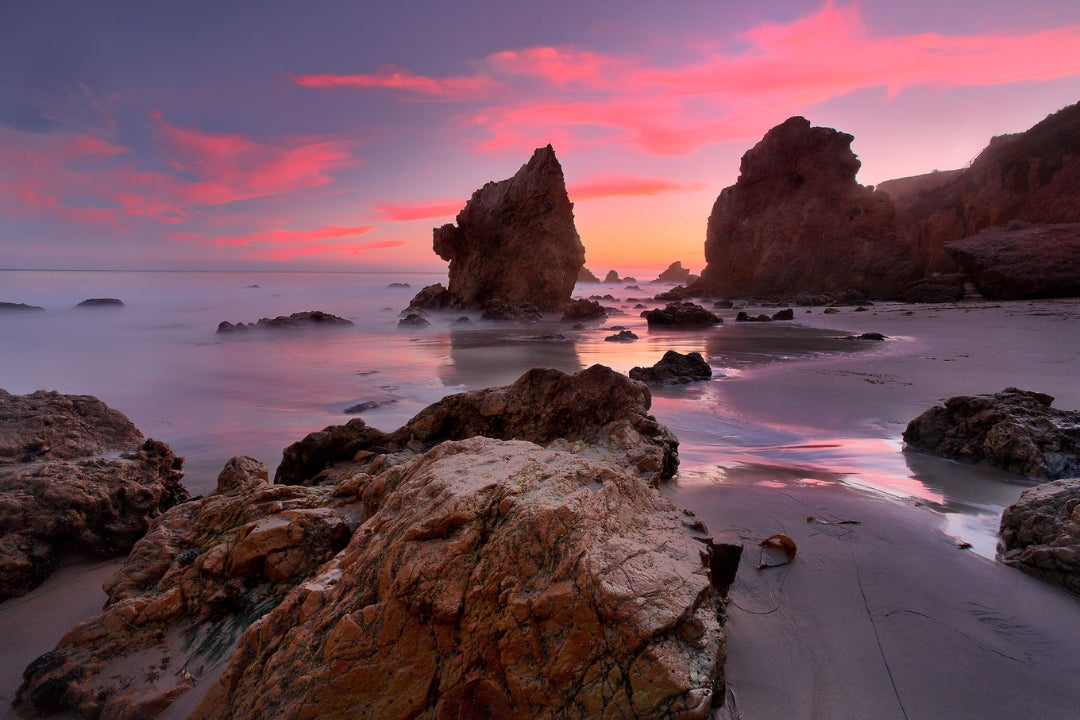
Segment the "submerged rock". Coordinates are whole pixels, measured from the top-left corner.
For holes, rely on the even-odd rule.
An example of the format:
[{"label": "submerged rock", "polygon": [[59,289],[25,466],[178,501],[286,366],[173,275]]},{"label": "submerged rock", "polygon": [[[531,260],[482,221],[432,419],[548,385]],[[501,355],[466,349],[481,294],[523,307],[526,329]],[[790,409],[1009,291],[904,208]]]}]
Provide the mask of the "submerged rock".
[{"label": "submerged rock", "polygon": [[352,321],[321,311],[304,311],[285,316],[280,316],[273,318],[261,318],[255,323],[231,323],[225,320],[218,325],[217,334],[223,334],[256,330],[292,330],[310,327],[332,327],[353,326]]},{"label": "submerged rock", "polygon": [[795,116],[768,131],[762,140],[743,155],[738,182],[720,192],[709,217],[705,249],[707,266],[692,290],[730,297],[790,297],[801,293],[836,294],[852,288],[874,297],[894,298],[923,275],[906,240],[897,228],[893,204],[889,196],[858,184],[855,179],[860,163],[850,148],[853,136],[830,128],[812,127],[807,119]]},{"label": "submerged rock", "polygon": [[581,299],[579,300],[573,300],[566,309],[562,317],[562,321],[578,321],[603,319],[607,317],[606,311],[597,301],[589,299]]},{"label": "submerged rock", "polygon": [[476,191],[453,223],[434,229],[433,250],[449,264],[450,307],[457,309],[483,309],[495,300],[512,305],[531,304],[541,311],[554,310],[568,303],[584,261],[584,248],[574,225],[573,206],[568,197],[562,169],[552,147],[548,145],[535,151],[531,159],[511,179],[488,183]]},{"label": "submerged rock", "polygon": [[119,307],[123,307],[124,303],[120,299],[114,298],[91,298],[79,302],[75,307],[80,308]]},{"label": "submerged rock", "polygon": [[1052,481],[1024,490],[1017,502],[1006,508],[1002,515],[1000,527],[1001,539],[998,549],[998,557],[1002,562],[1080,596],[1080,477]]},{"label": "submerged rock", "polygon": [[693,352],[682,354],[672,350],[667,350],[661,360],[651,367],[635,367],[630,370],[629,377],[653,386],[658,386],[682,384],[711,379],[712,375],[712,369],[699,352]]},{"label": "submerged rock", "polygon": [[1080,223],[1048,225],[1030,225],[1018,222],[1004,227],[989,228],[976,235],[944,245],[946,251],[966,272],[980,293],[988,299],[1013,300],[1080,296]]},{"label": "submerged rock", "polygon": [[430,322],[423,316],[417,313],[409,313],[398,321],[397,326],[400,327],[412,327],[417,328],[430,326]]},{"label": "submerged rock", "polygon": [[605,336],[605,341],[614,342],[630,342],[638,340],[639,338],[636,334],[629,330],[622,330],[614,334],[606,337]]},{"label": "submerged rock", "polygon": [[56,567],[63,553],[103,560],[126,553],[143,534],[154,517],[189,496],[180,483],[183,458],[176,457],[165,443],[146,439],[125,416],[92,396],[75,396],[43,391],[19,397],[0,390],[0,600],[20,595],[39,585]]},{"label": "submerged rock", "polygon": [[640,316],[645,318],[649,326],[669,327],[680,329],[696,329],[714,326],[723,322],[721,318],[705,308],[691,302],[678,302],[667,305],[666,308],[643,311]]},{"label": "submerged rock", "polygon": [[40,306],[31,305],[24,303],[0,302],[0,311],[7,312],[36,311],[43,311],[44,308]]},{"label": "submerged rock", "polygon": [[222,678],[210,688],[192,718],[336,717],[384,719],[464,717],[708,717],[713,705],[722,702],[724,641],[718,622],[718,601],[700,557],[701,544],[671,503],[634,476],[617,471],[612,465],[522,442],[477,438],[443,444],[410,462],[368,479],[362,497],[372,512],[345,549],[243,635]]},{"label": "submerged rock", "polygon": [[1080,475],[1080,412],[1051,409],[1053,397],[1041,393],[1009,388],[993,395],[951,397],[944,405],[932,408],[910,422],[902,437],[910,448],[928,451],[951,458],[976,463],[981,462],[1031,478],[1051,480]]}]

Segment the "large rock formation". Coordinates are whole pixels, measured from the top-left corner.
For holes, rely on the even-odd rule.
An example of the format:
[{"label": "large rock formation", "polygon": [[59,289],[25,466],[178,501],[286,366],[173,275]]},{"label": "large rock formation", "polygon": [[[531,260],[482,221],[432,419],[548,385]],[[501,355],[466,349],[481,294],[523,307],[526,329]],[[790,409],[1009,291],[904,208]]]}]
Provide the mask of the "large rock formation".
[{"label": "large rock formation", "polygon": [[616,470],[612,465],[522,442],[475,438],[442,444],[418,459],[367,480],[363,499],[374,511],[343,551],[243,635],[224,675],[211,687],[192,717],[207,719],[341,717],[381,719],[478,717],[706,717],[722,697],[723,641],[713,587],[699,557],[701,548],[683,515],[639,479]]},{"label": "large rock formation", "polygon": [[556,309],[569,301],[584,261],[584,248],[574,225],[573,206],[568,197],[562,169],[552,147],[548,145],[535,151],[531,159],[511,179],[488,183],[474,193],[456,219],[456,225],[448,224],[434,230],[433,250],[449,264],[450,306],[457,309],[482,309],[489,301],[498,300],[511,304],[528,303],[545,312]]},{"label": "large rock formation", "polygon": [[153,517],[189,496],[180,483],[182,461],[163,443],[146,439],[126,417],[95,398],[40,391],[24,396],[14,396],[0,389],[0,600],[23,594],[45,580],[65,554],[90,558],[107,558],[125,554],[144,533]]},{"label": "large rock formation", "polygon": [[1050,480],[1080,475],[1080,412],[1058,410],[1051,407],[1053,397],[1041,393],[1009,388],[995,395],[961,396],[950,398],[944,405],[931,408],[910,422],[902,436],[909,448],[929,451],[946,457],[976,463],[981,462],[1032,478]]},{"label": "large rock formation", "polygon": [[[368,428],[359,420],[309,436],[286,451],[282,464],[298,485],[267,484],[266,469],[250,458],[233,458],[222,472],[216,492],[162,514],[106,589],[110,598],[103,612],[70,630],[56,648],[28,666],[15,704],[23,713],[51,713],[69,708],[102,720],[155,716],[189,691],[202,699],[192,718],[318,717],[397,718],[502,717],[512,712],[531,717],[705,717],[723,698],[724,639],[719,626],[720,592],[710,578],[709,541],[702,523],[648,487],[664,471],[661,444],[675,439],[648,415],[648,389],[600,365],[572,376],[534,369],[510,387],[459,394],[430,407],[394,434]],[[228,657],[221,680],[197,685],[194,674]],[[470,437],[479,432],[531,438],[537,442]]]},{"label": "large rock formation", "polygon": [[709,216],[705,250],[707,265],[700,280],[691,287],[695,292],[729,296],[790,297],[801,293],[836,294],[853,289],[872,297],[893,298],[923,274],[897,227],[890,197],[858,184],[854,178],[861,164],[850,148],[853,136],[828,128],[812,127],[804,117],[793,117],[776,127],[742,157],[739,181],[721,192]]},{"label": "large rock formation", "polygon": [[659,274],[655,282],[661,282],[688,283],[691,279],[691,273],[689,269],[683,267],[680,261],[675,261]]},{"label": "large rock formation", "polygon": [[1080,477],[1048,482],[1022,492],[1018,501],[1004,510],[1000,524],[1001,539],[998,556],[1000,560],[1031,575],[1080,595]]},{"label": "large rock formation", "polygon": [[532,369],[509,386],[453,394],[424,409],[400,429],[388,434],[366,425],[359,417],[344,425],[327,427],[286,448],[274,480],[279,483],[321,482],[321,473],[336,465],[403,448],[422,450],[447,440],[459,440],[479,435],[500,439],[521,439],[595,457],[606,455],[618,460],[653,484],[673,476],[678,464],[677,438],[648,413],[652,397],[647,387],[602,365],[595,365],[571,376],[554,369]]},{"label": "large rock formation", "polygon": [[1025,132],[993,138],[988,147],[965,169],[909,179],[903,184],[884,183],[879,187],[894,196],[898,222],[926,273],[955,271],[956,265],[944,252],[943,244],[973,235],[987,228],[1006,224],[1014,220],[1044,224],[1080,223],[1080,203],[1075,202],[1080,193],[1080,107],[1080,102],[1054,113]]},{"label": "large rock formation", "polygon": [[945,250],[965,271],[981,294],[987,298],[1007,300],[1080,296],[1080,223],[1047,225],[1028,225],[1022,221],[1015,221],[1006,226],[989,228],[971,237],[945,244]]}]

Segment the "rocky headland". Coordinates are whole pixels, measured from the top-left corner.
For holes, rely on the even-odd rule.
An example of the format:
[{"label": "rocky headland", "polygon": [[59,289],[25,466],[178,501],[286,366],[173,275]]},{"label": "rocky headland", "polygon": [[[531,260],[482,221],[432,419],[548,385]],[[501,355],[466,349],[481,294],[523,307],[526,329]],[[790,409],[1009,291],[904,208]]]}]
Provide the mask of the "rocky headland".
[{"label": "rocky headland", "polygon": [[23,594],[39,584],[66,558],[110,558],[124,555],[145,532],[152,520],[171,506],[189,497],[181,484],[183,459],[176,457],[166,443],[146,439],[126,417],[95,398],[42,391],[18,397],[0,389],[0,600]]},{"label": "rocky headland", "polygon": [[[68,708],[91,718],[154,717],[192,689],[201,699],[195,718],[322,717],[420,718],[502,716],[512,712],[539,717],[595,717],[618,710],[623,716],[704,718],[723,701],[724,636],[720,627],[722,603],[710,576],[705,524],[675,507],[649,486],[674,471],[676,440],[648,414],[648,388],[600,365],[573,375],[534,369],[511,386],[458,394],[429,407],[396,432],[383,433],[355,420],[310,435],[285,451],[276,484],[268,485],[265,467],[250,458],[233,458],[221,473],[215,493],[173,508],[157,518],[106,589],[110,599],[101,613],[69,630],[59,644],[28,667],[15,704],[26,714],[44,714]],[[207,687],[196,679],[200,672],[227,658],[223,674]]]},{"label": "rocky headland", "polygon": [[[484,310],[495,301],[511,305],[528,304],[543,312],[560,309],[570,302],[572,292],[583,268],[585,252],[574,223],[573,206],[568,197],[562,168],[552,147],[548,145],[535,151],[531,159],[510,179],[486,184],[475,192],[456,218],[456,224],[447,224],[433,230],[433,250],[443,259],[449,261],[448,307],[460,310]],[[410,307],[427,307],[419,294]],[[439,294],[427,287],[423,292],[429,296]]]},{"label": "rocky headland", "polygon": [[944,247],[949,256],[959,264],[981,294],[988,299],[1011,300],[1080,296],[1080,223],[1029,225],[1023,221],[1014,221],[1004,226],[988,228],[973,236],[946,243]]}]

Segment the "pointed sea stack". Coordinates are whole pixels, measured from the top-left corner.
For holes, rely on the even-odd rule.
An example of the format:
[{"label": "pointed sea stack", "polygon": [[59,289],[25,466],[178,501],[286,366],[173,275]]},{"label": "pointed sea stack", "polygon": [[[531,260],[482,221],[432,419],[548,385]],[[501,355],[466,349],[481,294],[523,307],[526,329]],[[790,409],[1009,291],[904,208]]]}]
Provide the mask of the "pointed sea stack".
[{"label": "pointed sea stack", "polygon": [[456,224],[447,224],[434,230],[433,250],[449,263],[450,307],[457,309],[481,309],[494,299],[514,305],[528,303],[543,311],[550,311],[569,303],[579,272],[584,264],[584,249],[574,223],[573,206],[567,194],[563,172],[552,145],[535,150],[531,159],[510,179],[486,184],[474,193],[456,219]]},{"label": "pointed sea stack", "polygon": [[723,190],[714,205],[708,223],[705,254],[708,265],[693,290],[732,297],[784,297],[804,293],[839,294],[852,289],[877,298],[893,298],[922,275],[903,236],[897,229],[893,205],[888,196],[858,184],[854,178],[861,164],[850,148],[853,136],[831,128],[813,127],[804,117],[793,117],[769,131],[759,143],[743,155],[738,183]]}]

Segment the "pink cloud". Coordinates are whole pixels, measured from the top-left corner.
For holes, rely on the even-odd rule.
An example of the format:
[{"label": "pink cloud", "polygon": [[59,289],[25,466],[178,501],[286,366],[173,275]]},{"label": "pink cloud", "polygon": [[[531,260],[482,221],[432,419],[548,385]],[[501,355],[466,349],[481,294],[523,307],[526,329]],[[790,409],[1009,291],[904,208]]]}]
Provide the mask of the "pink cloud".
[{"label": "pink cloud", "polygon": [[456,216],[466,203],[462,200],[455,201],[443,201],[430,203],[412,204],[386,204],[375,207],[387,220],[396,222],[438,218],[450,218]]},{"label": "pink cloud", "polygon": [[700,185],[689,185],[665,179],[622,175],[604,175],[584,182],[571,184],[567,187],[571,200],[576,201],[621,196],[651,196],[663,193],[695,190],[700,189]]},{"label": "pink cloud", "polygon": [[828,1],[820,10],[788,23],[762,23],[738,37],[746,46],[736,51],[709,50],[699,60],[675,66],[657,66],[642,57],[607,55],[570,47],[536,47],[494,53],[476,61],[474,74],[436,79],[396,69],[360,76],[306,76],[295,80],[310,87],[391,87],[433,100],[481,102],[483,107],[458,118],[462,128],[484,128],[490,137],[483,145],[490,150],[559,140],[560,146],[579,144],[621,144],[654,155],[684,154],[706,144],[757,137],[768,126],[820,103],[868,88],[887,88],[891,96],[917,86],[966,87],[1046,80],[1080,75],[1080,25],[1026,33],[999,32],[969,35],[918,34],[891,35],[864,25],[856,4],[840,6]]},{"label": "pink cloud", "polygon": [[230,249],[234,258],[254,260],[286,260],[306,258],[341,259],[353,259],[367,251],[399,247],[407,244],[400,240],[379,240],[369,241],[343,240],[361,236],[376,228],[370,225],[342,226],[335,225],[298,230],[274,228],[239,234],[210,236],[184,231],[173,232],[169,237],[174,241],[211,248]]},{"label": "pink cloud", "polygon": [[209,240],[205,243],[212,246],[232,246],[241,247],[261,245],[297,245],[312,244],[327,240],[358,236],[374,230],[375,226],[368,225],[348,226],[331,225],[307,230],[290,230],[274,229],[239,235],[221,236]]}]

